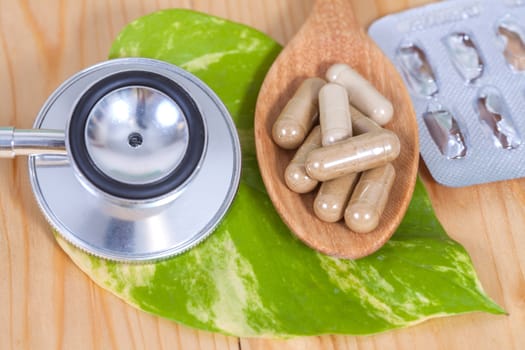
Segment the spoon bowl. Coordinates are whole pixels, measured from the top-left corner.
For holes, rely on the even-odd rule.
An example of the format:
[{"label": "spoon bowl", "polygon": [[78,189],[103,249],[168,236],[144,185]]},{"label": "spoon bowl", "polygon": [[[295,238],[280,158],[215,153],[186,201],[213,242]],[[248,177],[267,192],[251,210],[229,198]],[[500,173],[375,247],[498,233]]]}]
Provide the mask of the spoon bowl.
[{"label": "spoon bowl", "polygon": [[[361,258],[374,252],[387,242],[401,222],[411,199],[417,175],[419,155],[416,117],[412,107],[409,95],[396,69],[366,34],[356,20],[349,2],[344,0],[317,0],[310,15],[299,31],[283,50],[271,67],[261,88],[257,101],[254,127],[257,157],[262,177],[269,195],[280,216],[294,234],[311,248],[335,257],[353,259]],[[401,151],[399,157],[392,163],[396,172],[396,178],[386,207],[378,227],[370,233],[364,234],[353,232],[345,226],[344,222],[326,223],[316,217],[313,210],[314,192],[304,195],[297,194],[288,189],[284,180],[284,172],[295,152],[281,149],[272,140],[272,126],[284,106],[304,79],[315,76],[324,78],[328,68],[334,63],[346,63],[371,82],[394,105],[394,118],[384,127],[395,132],[401,141]]]}]

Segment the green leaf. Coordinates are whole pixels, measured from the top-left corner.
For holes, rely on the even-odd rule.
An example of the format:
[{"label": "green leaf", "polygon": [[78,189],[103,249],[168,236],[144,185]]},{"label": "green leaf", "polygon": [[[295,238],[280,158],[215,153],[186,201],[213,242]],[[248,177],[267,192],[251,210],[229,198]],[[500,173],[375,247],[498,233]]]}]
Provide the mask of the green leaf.
[{"label": "green leaf", "polygon": [[261,336],[284,337],[330,333],[337,334],[369,334],[407,326],[434,317],[477,311],[499,314],[504,311],[485,295],[475,273],[470,258],[462,247],[447,237],[435,216],[423,185],[418,182],[409,210],[395,235],[380,251],[369,257],[355,261],[335,259],[315,252],[296,240],[276,213],[264,189],[257,167],[254,150],[253,119],[256,97],[265,73],[280,49],[277,43],[254,29],[214,17],[186,10],[167,10],[144,17],[127,26],[116,40],[111,50],[111,57],[138,56],[161,59],[185,68],[204,80],[224,101],[238,127],[243,151],[243,174],[238,194],[228,214],[214,234],[197,247],[179,256],[155,264],[132,265],[110,262],[90,256],[59,239],[60,244],[77,264],[99,284],[140,309],[196,328],[240,336]]}]

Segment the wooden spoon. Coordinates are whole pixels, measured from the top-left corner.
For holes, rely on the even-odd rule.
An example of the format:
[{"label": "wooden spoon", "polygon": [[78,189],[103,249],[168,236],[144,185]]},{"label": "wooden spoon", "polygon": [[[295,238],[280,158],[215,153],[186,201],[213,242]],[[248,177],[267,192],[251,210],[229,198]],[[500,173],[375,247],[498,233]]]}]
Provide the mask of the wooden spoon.
[{"label": "wooden spoon", "polygon": [[[256,152],[260,169],[268,193],[278,213],[294,234],[309,246],[319,251],[336,257],[354,259],[369,255],[381,247],[393,234],[403,218],[413,193],[417,174],[419,155],[416,119],[409,96],[401,79],[394,67],[365,33],[356,20],[349,2],[344,0],[318,0],[308,18],[299,31],[280,54],[270,69],[261,88],[256,105],[255,126]],[[396,172],[396,179],[380,224],[374,231],[362,235],[351,231],[342,223],[325,223],[315,217],[312,205],[315,194],[299,195],[288,189],[284,181],[284,172],[295,151],[282,150],[272,141],[271,132],[273,124],[281,110],[305,78],[316,76],[324,78],[326,69],[335,63],[347,63],[366,78],[384,95],[392,102],[395,110],[393,120],[385,126],[399,135],[401,143],[401,155],[393,162]]]}]

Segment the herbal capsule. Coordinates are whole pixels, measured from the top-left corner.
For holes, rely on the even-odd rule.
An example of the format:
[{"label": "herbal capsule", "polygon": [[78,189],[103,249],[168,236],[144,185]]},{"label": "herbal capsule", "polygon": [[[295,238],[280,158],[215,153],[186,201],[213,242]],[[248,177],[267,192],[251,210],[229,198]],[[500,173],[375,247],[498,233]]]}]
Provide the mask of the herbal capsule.
[{"label": "herbal capsule", "polygon": [[293,96],[288,102],[275,122],[272,129],[272,136],[275,143],[281,147],[287,149],[295,149],[299,147],[311,129],[318,115],[318,99],[319,91],[325,83],[324,79],[316,78],[309,78],[303,82]]},{"label": "herbal capsule", "polygon": [[395,159],[399,155],[400,149],[400,142],[396,134],[386,129],[382,129],[350,138],[332,145],[313,150],[308,154],[305,164],[307,174],[312,178],[321,181],[327,181],[347,174],[359,172],[380,166]]},{"label": "herbal capsule", "polygon": [[295,156],[285,170],[285,176],[284,176],[286,185],[293,191],[297,193],[306,193],[312,191],[317,186],[318,181],[313,179],[306,174],[304,163],[307,156],[311,151],[320,147],[321,147],[321,131],[319,125],[313,129],[299,149],[296,152]]},{"label": "herbal capsule", "polygon": [[353,134],[358,135],[374,131],[382,129],[380,128],[382,127],[371,119],[367,117],[360,111],[354,107],[350,105],[352,124]]},{"label": "herbal capsule", "polygon": [[322,145],[326,146],[347,138],[352,135],[352,130],[350,110],[348,99],[348,95],[345,88],[338,84],[328,83],[322,87],[319,93],[319,112],[322,137]]},{"label": "herbal capsule", "polygon": [[341,85],[345,87],[348,93],[351,102],[361,111],[380,125],[385,125],[390,121],[393,115],[393,106],[386,98],[377,91],[371,83],[346,64],[335,64],[328,69],[326,76],[329,82],[333,82]]},{"label": "herbal capsule", "polygon": [[328,222],[337,222],[343,218],[344,211],[359,176],[359,173],[354,173],[331,180],[322,183],[314,201],[314,211],[317,217],[322,220]]},{"label": "herbal capsule", "polygon": [[378,225],[388,199],[395,177],[395,170],[391,163],[387,163],[386,165],[363,172],[357,184],[350,200],[344,214],[346,225],[353,231],[359,233],[365,233],[373,231]]}]

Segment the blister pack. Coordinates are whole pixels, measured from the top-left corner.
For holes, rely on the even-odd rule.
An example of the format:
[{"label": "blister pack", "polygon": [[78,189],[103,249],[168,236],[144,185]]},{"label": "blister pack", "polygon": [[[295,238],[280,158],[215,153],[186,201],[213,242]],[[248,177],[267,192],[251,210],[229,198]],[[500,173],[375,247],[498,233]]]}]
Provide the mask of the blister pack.
[{"label": "blister pack", "polygon": [[440,2],[384,17],[371,24],[369,34],[383,51],[394,63],[402,75],[409,90],[418,120],[421,154],[434,179],[444,185],[457,187],[516,178],[525,177],[525,0],[456,0]]}]

